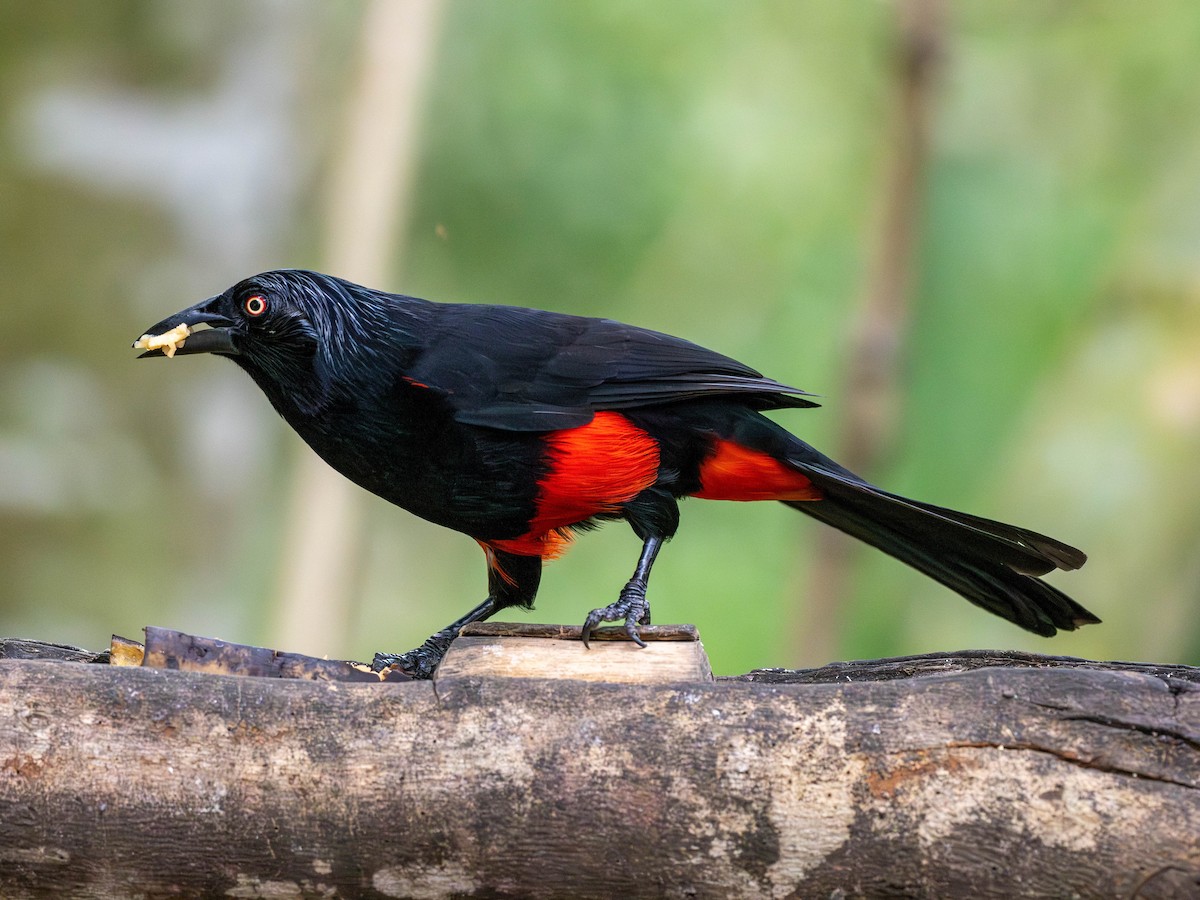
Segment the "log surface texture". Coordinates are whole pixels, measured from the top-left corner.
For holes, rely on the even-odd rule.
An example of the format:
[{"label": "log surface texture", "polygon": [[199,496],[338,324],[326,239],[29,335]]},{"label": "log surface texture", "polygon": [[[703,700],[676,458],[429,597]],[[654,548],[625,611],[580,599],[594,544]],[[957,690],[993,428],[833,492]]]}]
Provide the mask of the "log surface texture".
[{"label": "log surface texture", "polygon": [[1080,665],[1032,666],[1028,657],[999,657],[986,666],[876,663],[884,680],[872,680],[870,663],[835,668],[826,681],[776,672],[714,682],[653,685],[481,677],[369,684],[240,677],[34,659],[0,659],[0,897],[250,897],[1191,897],[1200,896],[1200,690],[1194,669]]}]

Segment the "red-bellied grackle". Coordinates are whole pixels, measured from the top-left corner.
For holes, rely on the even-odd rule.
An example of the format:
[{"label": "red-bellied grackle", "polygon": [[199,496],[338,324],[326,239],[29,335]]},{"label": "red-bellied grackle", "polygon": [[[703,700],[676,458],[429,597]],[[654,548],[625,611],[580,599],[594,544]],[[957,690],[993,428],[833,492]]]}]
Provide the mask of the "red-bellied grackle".
[{"label": "red-bellied grackle", "polygon": [[137,344],[147,356],[209,352],[230,357],[252,377],[279,413],[323,459],[353,482],[427,520],[473,537],[486,555],[489,592],[484,602],[416,649],[400,656],[376,655],[376,668],[395,663],[420,677],[428,677],[460,628],[511,606],[532,606],[544,561],[563,553],[574,530],[608,519],[625,519],[644,543],[634,573],[615,602],[586,616],[584,641],[600,622],[624,619],[628,636],[639,643],[638,625],[648,623],[647,580],[659,549],[678,530],[678,498],[781,501],[884,551],[1022,628],[1047,636],[1100,620],[1038,576],[1083,565],[1083,552],[1039,533],[893,495],[864,481],[763,416],[767,410],[816,406],[805,392],[770,379],[742,363],[678,338],[621,323],[516,307],[438,303],[374,290],[316,272],[283,269],[258,275],[158,323]]}]

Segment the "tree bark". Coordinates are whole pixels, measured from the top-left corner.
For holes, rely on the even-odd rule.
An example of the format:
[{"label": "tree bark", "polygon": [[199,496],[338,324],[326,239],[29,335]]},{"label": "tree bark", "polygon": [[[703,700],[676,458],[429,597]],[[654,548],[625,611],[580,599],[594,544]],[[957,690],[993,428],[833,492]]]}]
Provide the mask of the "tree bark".
[{"label": "tree bark", "polygon": [[55,661],[22,647],[0,662],[0,896],[487,897],[874,897],[1193,897],[1200,889],[1200,670],[997,654],[966,654],[846,664],[796,674],[772,670],[736,679],[653,685],[476,676],[421,682],[356,683],[244,677]]}]

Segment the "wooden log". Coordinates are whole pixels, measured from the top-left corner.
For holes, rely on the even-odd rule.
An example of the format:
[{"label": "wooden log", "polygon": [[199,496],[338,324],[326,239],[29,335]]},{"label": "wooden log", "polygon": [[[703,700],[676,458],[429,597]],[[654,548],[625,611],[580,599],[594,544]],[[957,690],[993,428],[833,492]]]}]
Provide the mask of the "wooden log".
[{"label": "wooden log", "polygon": [[870,664],[857,664],[853,679],[804,683],[749,680],[644,685],[549,679],[442,677],[436,682],[354,683],[244,677],[27,659],[0,660],[0,897],[84,896],[381,897],[499,896],[652,897],[909,896],[920,897],[1192,897],[1200,886],[1200,671],[1173,667],[1162,673],[1088,662],[1039,667],[1026,655],[1019,663],[974,669],[923,673],[896,677],[903,665],[881,660],[885,680],[872,680]]}]

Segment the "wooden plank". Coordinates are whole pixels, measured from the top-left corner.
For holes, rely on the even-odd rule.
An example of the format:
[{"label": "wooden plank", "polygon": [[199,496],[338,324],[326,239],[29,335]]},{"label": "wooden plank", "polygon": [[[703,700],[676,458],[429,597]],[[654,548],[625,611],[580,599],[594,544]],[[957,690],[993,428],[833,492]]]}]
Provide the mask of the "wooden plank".
[{"label": "wooden plank", "polygon": [[[468,624],[461,629],[460,636],[503,636],[536,637],[576,641],[581,640],[582,628],[576,625],[500,622],[488,621]],[[643,625],[639,632],[645,642],[688,641],[696,642],[700,641],[698,629],[692,624]],[[629,641],[623,626],[603,626],[594,630],[590,641]]]},{"label": "wooden plank", "polygon": [[550,678],[633,684],[712,681],[712,673],[708,658],[694,626],[647,626],[641,633],[648,646],[642,649],[628,639],[622,628],[609,628],[586,648],[579,639],[580,628],[567,626],[514,625],[507,623],[483,623],[467,627],[453,643],[435,674],[435,680],[467,676],[482,676],[508,678]]}]

